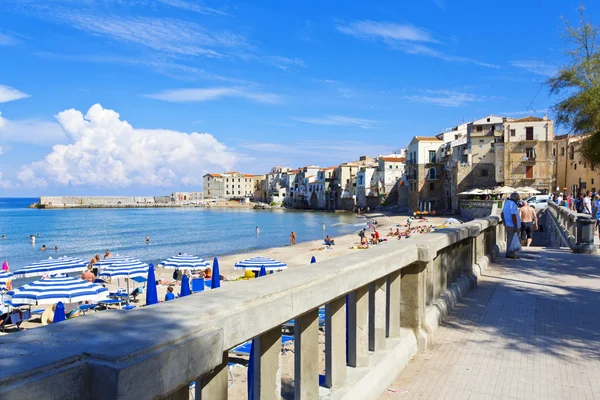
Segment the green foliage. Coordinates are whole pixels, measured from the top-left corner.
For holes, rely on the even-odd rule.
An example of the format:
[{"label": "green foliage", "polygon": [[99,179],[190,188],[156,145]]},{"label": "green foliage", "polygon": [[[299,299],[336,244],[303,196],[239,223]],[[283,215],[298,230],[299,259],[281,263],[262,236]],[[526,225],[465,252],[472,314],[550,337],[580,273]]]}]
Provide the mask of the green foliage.
[{"label": "green foliage", "polygon": [[556,75],[546,82],[550,89],[551,94],[556,96],[560,99],[553,107],[556,117],[556,123],[567,127],[575,134],[584,134],[588,137],[582,141],[582,157],[594,164],[600,164],[600,44],[598,27],[594,26],[584,18],[584,7],[579,7],[580,19],[578,27],[574,27],[565,20],[565,40],[567,45],[566,54],[569,59],[569,63],[561,68]]},{"label": "green foliage", "polygon": [[269,205],[274,207],[278,205],[278,203],[274,201],[270,203],[271,204]]}]

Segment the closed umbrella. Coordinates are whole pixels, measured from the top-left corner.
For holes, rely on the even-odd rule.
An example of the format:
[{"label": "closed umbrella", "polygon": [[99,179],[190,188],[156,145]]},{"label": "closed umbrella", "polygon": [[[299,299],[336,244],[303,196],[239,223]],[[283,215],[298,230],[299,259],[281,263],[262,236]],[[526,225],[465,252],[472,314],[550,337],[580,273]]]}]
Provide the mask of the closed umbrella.
[{"label": "closed umbrella", "polygon": [[55,323],[61,322],[66,320],[64,305],[62,302],[58,302],[56,306],[52,322]]},{"label": "closed umbrella", "polygon": [[312,263],[316,263],[317,261],[315,256],[312,256],[310,263],[311,262]]},{"label": "closed umbrella", "polygon": [[286,264],[267,257],[255,257],[236,263],[234,267],[237,270],[248,270],[259,271],[263,265],[267,271],[275,271],[282,270],[287,268]]},{"label": "closed umbrella", "polygon": [[205,261],[205,260],[193,255],[184,254],[180,255],[174,256],[158,264],[158,266],[167,269],[187,269],[191,271],[200,270],[204,270],[210,266],[209,262]]},{"label": "closed umbrella", "polygon": [[158,304],[158,296],[156,282],[154,264],[149,264],[147,283],[146,298],[146,305]]},{"label": "closed umbrella", "polygon": [[88,263],[78,258],[74,258],[66,256],[54,259],[50,258],[45,260],[28,265],[19,270],[14,272],[15,279],[40,276],[44,275],[65,274],[75,272],[81,272],[86,269]]},{"label": "closed umbrella", "polygon": [[449,218],[443,222],[445,223],[443,224],[460,224],[462,223],[458,220],[454,218]]},{"label": "closed umbrella", "polygon": [[211,289],[215,289],[220,287],[220,275],[218,259],[219,258],[215,257],[213,263],[212,278],[211,285]]},{"label": "closed umbrella", "polygon": [[99,284],[86,281],[78,278],[70,277],[64,275],[40,279],[8,292],[7,294],[13,303],[37,305],[40,304],[54,304],[58,302],[69,303],[74,303],[84,301],[91,301],[95,303],[108,297],[108,289]]},{"label": "closed umbrella", "polygon": [[258,276],[260,277],[265,276],[267,275],[265,266],[263,264],[263,267],[262,265],[259,273]]},{"label": "closed umbrella", "polygon": [[191,294],[189,278],[187,274],[184,274],[182,278],[180,294],[178,295],[181,297],[187,296]]}]

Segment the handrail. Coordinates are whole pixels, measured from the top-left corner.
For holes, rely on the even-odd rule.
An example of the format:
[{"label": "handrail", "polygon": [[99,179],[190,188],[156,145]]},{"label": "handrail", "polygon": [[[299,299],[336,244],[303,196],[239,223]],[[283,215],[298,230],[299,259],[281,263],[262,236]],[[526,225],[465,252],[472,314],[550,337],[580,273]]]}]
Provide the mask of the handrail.
[{"label": "handrail", "polygon": [[[465,254],[463,247],[457,248],[457,243],[466,243],[473,255],[488,253],[496,243],[489,242],[489,232],[498,225],[498,217],[490,217],[403,241],[394,241],[363,251],[256,279],[168,302],[124,312],[118,311],[100,312],[67,322],[0,337],[0,346],[10,350],[10,357],[0,358],[0,398],[116,398],[120,399],[159,398],[186,388],[189,383],[209,374],[224,363],[224,354],[235,345],[274,330],[288,320],[301,318],[321,306],[394,275],[418,263],[428,266],[441,252]],[[476,260],[463,265],[448,263],[449,275],[456,278],[464,272],[469,274]],[[402,293],[402,296],[425,296],[420,289],[413,293]],[[432,281],[427,284],[438,289],[437,296],[441,295],[439,284]],[[416,304],[421,300],[413,299],[408,302]],[[440,271],[439,279],[445,280]]]}]

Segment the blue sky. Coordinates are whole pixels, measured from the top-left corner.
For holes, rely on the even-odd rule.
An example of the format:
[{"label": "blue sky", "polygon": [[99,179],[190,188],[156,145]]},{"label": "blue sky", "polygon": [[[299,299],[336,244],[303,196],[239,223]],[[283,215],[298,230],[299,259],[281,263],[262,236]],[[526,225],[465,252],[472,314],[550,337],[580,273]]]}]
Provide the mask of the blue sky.
[{"label": "blue sky", "polygon": [[[297,167],[309,164],[333,165],[365,155],[375,156],[405,147],[414,135],[434,135],[458,123],[491,114],[514,116],[543,114],[553,102],[541,84],[564,61],[561,16],[576,22],[578,1],[552,0],[490,2],[439,0],[412,2],[384,1],[344,1],[228,2],[180,0],[3,0],[0,15],[0,191],[2,196],[53,194],[160,194],[200,188],[203,173],[233,170],[260,174],[276,164]],[[600,5],[588,2],[586,16],[600,15]]]}]

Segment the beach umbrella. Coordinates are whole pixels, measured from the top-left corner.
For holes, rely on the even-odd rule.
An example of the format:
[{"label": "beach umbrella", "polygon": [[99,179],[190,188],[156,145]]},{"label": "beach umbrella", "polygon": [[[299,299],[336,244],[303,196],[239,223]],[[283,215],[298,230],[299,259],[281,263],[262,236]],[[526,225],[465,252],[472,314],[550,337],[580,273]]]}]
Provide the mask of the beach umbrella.
[{"label": "beach umbrella", "polygon": [[443,222],[445,223],[443,224],[460,224],[462,223],[458,220],[454,218],[449,218]]},{"label": "beach umbrella", "polygon": [[78,258],[68,257],[67,256],[54,259],[51,258],[25,266],[21,269],[14,272],[15,279],[40,276],[44,275],[65,274],[73,272],[81,272],[85,270],[88,263]]},{"label": "beach umbrella", "polygon": [[237,270],[248,270],[259,271],[263,265],[267,271],[275,271],[284,269],[288,268],[286,264],[267,257],[255,257],[236,263],[234,268]]},{"label": "beach umbrella", "polygon": [[509,186],[502,186],[495,188],[493,191],[493,193],[498,194],[512,194],[515,190],[515,189]]},{"label": "beach umbrella", "polygon": [[108,298],[108,290],[101,285],[76,278],[63,275],[45,278],[32,282],[16,289],[12,290],[7,293],[13,303],[28,304],[34,305],[41,304],[54,304],[58,302],[69,303],[74,303],[89,300],[95,302]]},{"label": "beach umbrella", "polygon": [[[148,264],[142,262],[134,258],[128,258],[115,262],[105,268],[99,273],[99,277],[106,278],[119,278],[123,277],[127,278],[127,293],[129,296],[129,282],[130,278],[141,277],[147,277],[149,268]],[[127,304],[129,303],[129,299],[127,296]]]},{"label": "beach umbrella", "polygon": [[458,195],[482,195],[483,193],[483,191],[479,189],[473,189],[471,190],[459,193]]},{"label": "beach umbrella", "polygon": [[316,263],[316,261],[317,261],[315,256],[312,256],[310,263]]},{"label": "beach umbrella", "polygon": [[211,285],[211,289],[215,289],[220,287],[220,275],[218,259],[219,258],[215,257],[213,262],[212,277]]},{"label": "beach umbrella", "polygon": [[191,294],[189,278],[187,274],[184,274],[182,278],[180,294],[178,295],[181,297],[187,296]]},{"label": "beach umbrella", "polygon": [[0,272],[0,290],[6,290],[4,289],[10,290],[10,283],[12,276],[13,278],[13,273],[9,272]]},{"label": "beach umbrella", "polygon": [[184,254],[180,255],[174,256],[158,264],[158,266],[167,269],[187,269],[192,271],[197,270],[204,270],[210,266],[209,262],[205,261],[205,260],[193,255]]},{"label": "beach umbrella", "polygon": [[56,305],[52,323],[56,323],[61,322],[66,320],[65,310],[64,305],[63,303],[59,301]]},{"label": "beach umbrella", "polygon": [[146,305],[158,304],[158,296],[156,282],[155,274],[155,270],[153,264],[149,265],[148,273],[146,293]]},{"label": "beach umbrella", "polygon": [[257,400],[258,398],[257,393],[255,393],[254,382],[254,378],[253,378],[256,368],[255,364],[258,359],[259,355],[255,354],[258,349],[256,343],[256,339],[252,339],[248,364],[247,377],[248,400]]},{"label": "beach umbrella", "polygon": [[267,275],[265,266],[263,266],[265,265],[261,266],[260,271],[258,275],[258,277],[266,276]]}]

